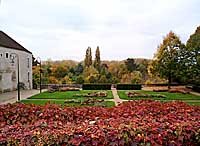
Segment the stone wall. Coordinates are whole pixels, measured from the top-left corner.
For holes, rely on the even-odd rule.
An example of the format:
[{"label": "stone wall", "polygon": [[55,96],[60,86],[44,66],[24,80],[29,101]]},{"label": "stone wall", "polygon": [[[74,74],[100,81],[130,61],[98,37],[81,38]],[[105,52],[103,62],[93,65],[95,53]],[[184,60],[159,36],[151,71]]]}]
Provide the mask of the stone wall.
[{"label": "stone wall", "polygon": [[[24,83],[27,90],[28,89],[32,89],[32,54],[28,53],[29,52],[21,51],[17,50],[3,47],[0,47],[0,86],[0,90],[5,91],[13,90],[17,89],[18,70],[17,63],[17,56],[16,58],[14,54],[11,53],[15,53],[18,54],[19,58],[19,81]],[[14,59],[11,59],[12,58]]]}]

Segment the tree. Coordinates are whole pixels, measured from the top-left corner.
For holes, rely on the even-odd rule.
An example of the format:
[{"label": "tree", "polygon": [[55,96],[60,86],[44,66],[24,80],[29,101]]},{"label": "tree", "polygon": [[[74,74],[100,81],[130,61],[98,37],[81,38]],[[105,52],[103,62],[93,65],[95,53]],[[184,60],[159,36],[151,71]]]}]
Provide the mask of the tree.
[{"label": "tree", "polygon": [[86,67],[88,67],[92,65],[92,54],[91,49],[89,46],[86,51],[85,59],[84,62]]},{"label": "tree", "polygon": [[83,84],[84,83],[84,79],[82,75],[79,75],[76,79],[76,83],[79,84]]},{"label": "tree", "polygon": [[131,73],[133,77],[132,78],[131,83],[134,84],[141,84],[142,82],[142,76],[141,72],[137,71],[134,71]]},{"label": "tree", "polygon": [[144,82],[149,78],[148,71],[147,69],[150,62],[150,60],[146,59],[136,59],[136,63],[138,64],[137,67],[137,71],[141,72],[142,76],[142,83],[146,83]]},{"label": "tree", "polygon": [[58,84],[59,82],[54,76],[50,76],[49,79],[49,84]]},{"label": "tree", "polygon": [[92,66],[88,67],[86,67],[83,72],[84,81],[87,83],[92,83],[97,82],[99,78],[99,74],[97,70]]},{"label": "tree", "polygon": [[83,73],[84,68],[82,64],[80,63],[75,67],[74,71],[76,76],[78,76]]},{"label": "tree", "polygon": [[113,76],[112,77],[112,83],[114,84],[119,83],[119,79],[117,77]]},{"label": "tree", "polygon": [[49,80],[50,80],[49,76],[51,76],[52,72],[52,61],[50,60],[46,61],[48,62],[42,63],[42,84],[49,84]]},{"label": "tree", "polygon": [[33,83],[33,87],[36,89],[40,82],[40,67],[38,66],[33,66],[32,73]]},{"label": "tree", "polygon": [[158,49],[155,55],[151,65],[152,65],[151,69],[154,73],[158,73],[162,78],[167,78],[168,80],[168,88],[170,88],[170,86],[172,79],[175,79],[179,73],[179,72],[178,68],[180,67],[179,64],[181,56],[180,55],[181,49],[185,47],[184,46],[181,42],[179,38],[176,34],[171,31],[169,33],[166,37],[164,37],[162,44],[161,43],[159,47],[158,45]]},{"label": "tree", "polygon": [[200,25],[196,30],[194,34],[192,34],[187,42],[187,45],[186,43],[188,53],[187,58],[189,60],[185,62],[187,62],[188,76],[188,77],[193,80],[190,81],[198,83],[200,82],[200,75],[199,77],[200,71]]},{"label": "tree", "polygon": [[137,68],[137,64],[136,64],[134,59],[130,58],[128,58],[125,62],[125,64],[129,72],[130,71],[131,72],[136,70]]},{"label": "tree", "polygon": [[131,72],[123,74],[121,79],[120,83],[128,83],[131,84],[129,83],[136,84],[141,83],[142,75],[139,71],[133,71],[135,72]]},{"label": "tree", "polygon": [[62,79],[62,84],[71,84],[72,82],[71,78],[67,75]]},{"label": "tree", "polygon": [[101,66],[100,53],[99,46],[97,46],[96,52],[95,55],[94,66],[100,73]]},{"label": "tree", "polygon": [[61,79],[65,77],[67,74],[67,69],[61,64],[59,64],[56,68],[55,72],[55,76],[57,79]]},{"label": "tree", "polygon": [[108,83],[108,81],[105,75],[101,75],[98,81],[98,83]]}]

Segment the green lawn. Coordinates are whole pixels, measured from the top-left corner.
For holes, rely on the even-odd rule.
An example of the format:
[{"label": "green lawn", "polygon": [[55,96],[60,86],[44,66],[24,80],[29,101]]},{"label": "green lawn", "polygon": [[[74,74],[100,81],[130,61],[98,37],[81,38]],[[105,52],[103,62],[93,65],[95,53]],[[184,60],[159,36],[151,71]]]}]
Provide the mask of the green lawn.
[{"label": "green lawn", "polygon": [[158,94],[166,96],[166,98],[145,98],[133,97],[131,98],[126,95],[127,89],[126,91],[124,90],[118,90],[118,94],[121,99],[130,100],[148,99],[150,99],[159,100],[164,102],[169,101],[180,100],[186,102],[190,104],[196,105],[200,105],[200,96],[195,95],[191,94],[174,93],[164,92],[156,92],[150,91],[138,90],[134,92],[137,92],[149,94]]},{"label": "green lawn", "polygon": [[54,104],[65,105],[64,101],[66,100],[41,100],[39,99],[35,100],[27,99],[25,100],[21,100],[20,102],[27,104],[32,104],[43,105],[47,103],[47,102],[51,102],[49,103]]},{"label": "green lawn", "polygon": [[115,103],[111,101],[105,101],[101,103],[96,103],[93,105],[92,104],[86,105],[82,105],[79,103],[65,103],[65,100],[52,100],[42,99],[44,100],[38,99],[34,100],[28,99],[26,100],[21,100],[22,103],[28,104],[32,104],[43,105],[47,103],[48,102],[50,102],[52,104],[57,104],[65,106],[65,105],[67,106],[98,106],[111,107],[115,106]]},{"label": "green lawn", "polygon": [[[103,92],[105,91],[97,90],[82,90],[80,91],[72,91],[60,92],[56,92],[52,93],[44,92],[40,94],[39,94],[29,97],[29,99],[80,99],[85,97],[73,97],[74,94],[85,94],[91,92]],[[108,95],[106,96],[108,97],[93,97],[91,98],[100,99],[113,99],[113,96],[111,90],[108,90],[106,91]]]}]

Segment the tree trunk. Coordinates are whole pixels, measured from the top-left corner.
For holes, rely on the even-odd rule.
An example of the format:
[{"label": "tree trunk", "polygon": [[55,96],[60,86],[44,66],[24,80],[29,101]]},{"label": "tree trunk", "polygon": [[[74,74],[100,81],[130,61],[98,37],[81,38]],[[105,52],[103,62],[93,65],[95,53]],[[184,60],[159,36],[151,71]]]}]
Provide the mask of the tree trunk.
[{"label": "tree trunk", "polygon": [[168,77],[168,90],[172,89],[171,88],[170,84],[171,86],[171,72],[169,72]]}]

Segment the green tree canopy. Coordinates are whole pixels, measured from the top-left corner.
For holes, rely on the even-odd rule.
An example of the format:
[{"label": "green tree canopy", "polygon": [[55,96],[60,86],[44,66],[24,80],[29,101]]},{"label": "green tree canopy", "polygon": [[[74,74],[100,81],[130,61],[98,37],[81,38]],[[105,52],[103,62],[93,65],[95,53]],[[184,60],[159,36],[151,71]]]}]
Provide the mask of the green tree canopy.
[{"label": "green tree canopy", "polygon": [[200,75],[199,77],[200,71],[200,25],[196,30],[194,34],[192,34],[188,40],[186,46],[187,46],[188,56],[187,55],[188,62],[187,60],[188,67],[188,71],[189,75],[187,76],[190,76],[190,80],[191,78],[193,83],[194,82],[199,83],[200,81]]},{"label": "green tree canopy", "polygon": [[181,41],[177,35],[171,31],[169,33],[166,37],[164,37],[163,41],[158,47],[158,49],[155,55],[151,65],[152,65],[151,71],[158,74],[160,77],[168,79],[169,88],[170,88],[170,84],[172,80],[176,78],[179,73],[178,67],[179,69],[180,65],[181,64],[179,64],[181,60],[179,59],[181,58],[180,53],[183,48],[184,48],[184,44],[181,43]]},{"label": "green tree canopy", "polygon": [[74,69],[75,75],[79,76],[79,75],[83,73],[84,68],[82,64],[80,62]]},{"label": "green tree canopy", "polygon": [[137,67],[138,67],[137,64],[136,64],[134,59],[132,58],[128,58],[125,62],[126,68],[127,66],[128,71],[133,72],[131,71],[136,71]]}]

